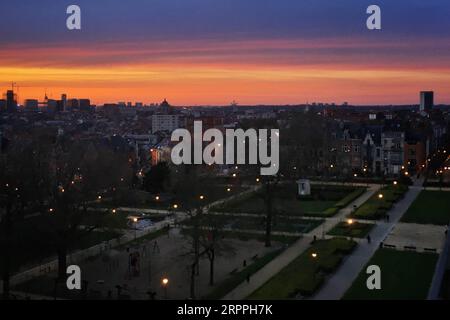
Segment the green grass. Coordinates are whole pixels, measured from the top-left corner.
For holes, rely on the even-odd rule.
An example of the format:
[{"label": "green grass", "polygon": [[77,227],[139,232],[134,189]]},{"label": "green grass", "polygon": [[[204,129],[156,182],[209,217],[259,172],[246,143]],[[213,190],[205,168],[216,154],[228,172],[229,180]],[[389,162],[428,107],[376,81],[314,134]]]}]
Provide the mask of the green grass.
[{"label": "green grass", "polygon": [[[399,201],[408,190],[407,186],[401,184],[394,186],[387,186],[378,191],[353,213],[350,215],[356,218],[361,219],[376,220],[384,217],[386,214],[392,207],[395,202]],[[378,196],[382,193],[383,197],[381,200]]]},{"label": "green grass", "polygon": [[[258,240],[256,241],[264,242],[265,240],[265,235],[261,234],[250,233],[242,232],[234,232],[226,231],[221,233],[225,238],[232,239],[237,239],[241,241]],[[278,242],[289,245],[293,243],[299,239],[300,237],[296,236],[282,235],[271,235],[271,241],[276,242]],[[185,231],[184,229],[183,232]]]},{"label": "green grass", "polygon": [[213,300],[218,300],[220,299],[230,292],[240,284],[246,280],[247,276],[253,275],[271,261],[284,250],[280,249],[269,253],[262,257],[257,259],[252,264],[248,266],[244,269],[236,273],[220,283],[214,288],[212,292],[205,296],[204,299]]},{"label": "green grass", "polygon": [[203,181],[199,183],[198,197],[203,194],[204,198],[203,200],[188,194],[182,193],[175,194],[173,193],[168,193],[160,196],[159,200],[156,199],[157,194],[153,194],[140,190],[129,190],[115,199],[105,200],[91,204],[91,207],[96,208],[106,208],[129,207],[145,209],[168,210],[172,208],[174,204],[177,204],[179,209],[196,207],[200,205],[207,205],[219,200],[224,199],[248,190],[248,187],[244,187],[236,184],[228,185],[223,185],[215,183],[211,181]]},{"label": "green grass", "polygon": [[[195,219],[200,219],[199,224],[201,226],[211,226],[213,225],[220,228],[230,228],[234,230],[257,230],[264,231],[266,226],[265,220],[265,216],[239,216],[215,214],[211,214],[209,215],[202,215],[201,217],[197,216],[187,221],[182,222],[185,225],[192,226]],[[306,233],[318,227],[324,221],[317,219],[311,219],[289,218],[281,216],[275,216],[272,221],[272,230],[282,232],[302,233]]]},{"label": "green grass", "polygon": [[346,222],[339,222],[333,229],[328,232],[328,235],[349,237],[362,238],[366,237],[370,232],[374,225],[368,223],[354,222],[350,224]]},{"label": "green grass", "polygon": [[450,192],[440,191],[422,191],[411,205],[400,221],[404,222],[424,224],[447,225],[450,221]]},{"label": "green grass", "polygon": [[[311,196],[301,197],[297,196],[297,184],[284,184],[278,186],[274,192],[273,207],[276,213],[282,215],[289,215],[325,217],[331,216],[337,213],[339,209],[343,207],[361,195],[362,188],[358,188],[343,186],[312,185]],[[230,202],[225,205],[214,208],[215,211],[233,213],[248,213],[258,215],[266,214],[266,207],[261,193],[256,193],[246,197]]]},{"label": "green grass", "polygon": [[[405,251],[398,251],[390,249],[379,249],[364,268],[343,298],[350,300],[362,299],[365,300],[374,299],[381,300],[401,300],[405,299],[418,300],[425,299],[427,295],[433,276],[438,255],[430,253],[421,253]],[[366,284],[367,279],[366,268],[370,265],[378,265],[381,270],[381,290],[368,290]]]},{"label": "green grass", "polygon": [[347,206],[358,198],[363,194],[366,192],[366,188],[358,188],[346,196],[341,200],[336,203],[335,206],[337,208],[343,208]]},{"label": "green grass", "polygon": [[[343,257],[351,252],[356,245],[356,242],[348,240],[344,238],[333,238],[333,239],[317,241],[309,248],[257,290],[248,297],[250,299],[259,299],[263,300],[270,299],[289,299],[294,297],[298,294],[308,296],[314,293],[322,284],[325,280],[326,275],[337,269],[340,264]],[[311,256],[314,252],[318,255],[314,258]]]}]

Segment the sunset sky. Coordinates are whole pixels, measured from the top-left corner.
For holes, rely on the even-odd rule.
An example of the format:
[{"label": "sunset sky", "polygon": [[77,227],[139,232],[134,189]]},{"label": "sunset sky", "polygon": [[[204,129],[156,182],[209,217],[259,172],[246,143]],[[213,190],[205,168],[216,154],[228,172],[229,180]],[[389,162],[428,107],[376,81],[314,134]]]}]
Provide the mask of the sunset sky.
[{"label": "sunset sky", "polygon": [[[419,90],[435,90],[437,103],[450,103],[450,0],[379,0],[375,1],[357,0],[120,0],[0,0],[0,89],[3,94],[13,80],[19,85],[20,102],[26,98],[43,99],[46,90],[50,97],[57,98],[64,92],[70,97],[89,98],[96,104],[121,101],[159,102],[166,97],[173,105],[227,105],[234,100],[241,104],[295,104],[315,101],[360,104],[397,104],[418,103]],[[366,27],[366,7],[377,3],[382,9],[382,31],[369,31]],[[66,7],[77,3],[82,9],[82,31],[66,30]]]}]

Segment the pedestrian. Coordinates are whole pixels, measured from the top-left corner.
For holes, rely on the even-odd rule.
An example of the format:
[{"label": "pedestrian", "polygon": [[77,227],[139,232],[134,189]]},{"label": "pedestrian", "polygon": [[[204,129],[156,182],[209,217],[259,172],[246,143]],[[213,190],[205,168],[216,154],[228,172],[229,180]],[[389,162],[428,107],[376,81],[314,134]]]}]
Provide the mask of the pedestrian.
[{"label": "pedestrian", "polygon": [[389,222],[390,216],[389,218],[389,214],[386,214],[386,221]]},{"label": "pedestrian", "polygon": [[251,282],[250,281],[250,274],[247,274],[246,279],[247,283]]},{"label": "pedestrian", "polygon": [[244,269],[247,265],[247,262],[244,258],[243,263],[243,264]]},{"label": "pedestrian", "polygon": [[157,241],[156,239],[154,242],[153,251],[153,253],[157,252],[160,253],[160,249]]},{"label": "pedestrian", "polygon": [[371,243],[371,239],[370,235],[367,235],[367,241],[369,245]]}]

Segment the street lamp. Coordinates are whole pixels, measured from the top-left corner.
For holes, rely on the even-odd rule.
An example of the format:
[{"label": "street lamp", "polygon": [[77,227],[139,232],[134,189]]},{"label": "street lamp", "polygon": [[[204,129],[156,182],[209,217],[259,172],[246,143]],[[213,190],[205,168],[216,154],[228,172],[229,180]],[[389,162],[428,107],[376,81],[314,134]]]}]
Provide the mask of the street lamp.
[{"label": "street lamp", "polygon": [[348,219],[347,221],[348,225],[352,225],[354,223],[353,219]]},{"label": "street lamp", "polygon": [[379,199],[383,199],[384,195],[383,197],[383,194],[380,193],[378,196]]},{"label": "street lamp", "polygon": [[178,207],[177,203],[176,205],[175,203],[173,206],[173,209],[177,209]]},{"label": "street lamp", "polygon": [[112,209],[112,213],[115,214],[116,213],[116,209]]},{"label": "street lamp", "polygon": [[134,235],[135,235],[134,239],[136,240],[137,236],[137,226],[138,218],[134,217],[136,218],[133,218],[135,232]]},{"label": "street lamp", "polygon": [[311,254],[312,258],[317,258],[317,253],[313,253]]},{"label": "street lamp", "polygon": [[155,198],[156,201],[159,201],[160,199],[159,195],[158,197],[157,195]]},{"label": "street lamp", "polygon": [[169,279],[167,278],[163,278],[162,281],[162,285],[164,289],[165,299],[167,300],[168,298],[167,289],[169,281]]},{"label": "street lamp", "polygon": [[398,185],[398,182],[396,181],[393,182],[394,185]]},{"label": "street lamp", "polygon": [[231,188],[227,188],[227,192],[231,192]]},{"label": "street lamp", "polygon": [[199,200],[204,200],[204,196],[202,195],[201,194],[199,198],[201,199]]}]

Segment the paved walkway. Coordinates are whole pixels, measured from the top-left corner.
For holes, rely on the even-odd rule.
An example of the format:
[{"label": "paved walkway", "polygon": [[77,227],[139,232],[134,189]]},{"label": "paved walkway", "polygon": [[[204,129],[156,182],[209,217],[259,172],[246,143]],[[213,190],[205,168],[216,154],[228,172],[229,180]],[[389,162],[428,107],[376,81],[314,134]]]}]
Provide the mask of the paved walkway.
[{"label": "paved walkway", "polygon": [[253,275],[252,276],[249,283],[245,282],[242,283],[226,295],[223,299],[228,300],[241,300],[246,298],[295,259],[310,246],[311,238],[315,235],[319,238],[333,228],[338,220],[344,219],[352,211],[354,206],[359,207],[375,193],[379,190],[380,185],[370,185],[367,191],[361,196],[339,212],[330,223],[328,220],[307,234],[289,247],[278,256]]},{"label": "paved walkway", "polygon": [[394,226],[400,219],[407,210],[412,202],[416,199],[421,190],[419,187],[423,182],[422,178],[414,184],[415,188],[410,188],[403,199],[399,201],[389,213],[390,219],[389,223],[379,221],[371,232],[371,244],[365,243],[360,244],[352,254],[348,256],[338,270],[326,282],[319,292],[312,297],[313,300],[338,300],[342,298],[344,294],[350,287],[360,272],[370,259],[378,248],[380,244],[390,232]]}]

